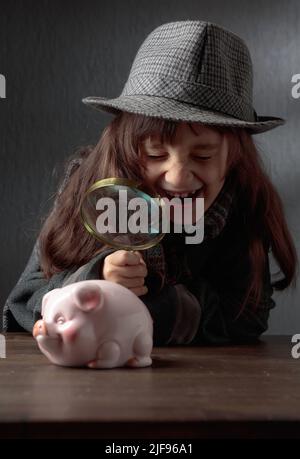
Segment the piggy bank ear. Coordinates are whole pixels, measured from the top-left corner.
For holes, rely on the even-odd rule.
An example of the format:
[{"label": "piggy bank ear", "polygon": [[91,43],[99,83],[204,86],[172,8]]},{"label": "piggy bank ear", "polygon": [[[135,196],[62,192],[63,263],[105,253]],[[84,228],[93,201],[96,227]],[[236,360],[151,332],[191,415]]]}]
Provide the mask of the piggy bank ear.
[{"label": "piggy bank ear", "polygon": [[104,300],[102,291],[100,287],[96,284],[88,284],[90,285],[81,286],[76,289],[74,293],[76,305],[82,310],[87,312],[95,309],[96,308],[102,307]]},{"label": "piggy bank ear", "polygon": [[45,308],[50,297],[52,296],[53,292],[57,291],[59,289],[53,289],[43,296],[42,301],[41,314],[43,317],[45,310]]}]

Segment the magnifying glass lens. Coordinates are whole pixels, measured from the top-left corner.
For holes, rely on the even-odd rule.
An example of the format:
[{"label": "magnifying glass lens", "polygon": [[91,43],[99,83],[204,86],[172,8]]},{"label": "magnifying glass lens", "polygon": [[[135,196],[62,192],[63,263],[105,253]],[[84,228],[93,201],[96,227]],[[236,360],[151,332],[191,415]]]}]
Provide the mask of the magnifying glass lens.
[{"label": "magnifying glass lens", "polygon": [[149,248],[157,244],[166,235],[163,231],[162,224],[164,208],[164,202],[159,196],[153,197],[138,188],[138,184],[127,179],[112,178],[98,181],[90,187],[86,194],[81,207],[81,217],[84,225],[88,232],[103,243],[112,247],[128,250],[141,250]]}]

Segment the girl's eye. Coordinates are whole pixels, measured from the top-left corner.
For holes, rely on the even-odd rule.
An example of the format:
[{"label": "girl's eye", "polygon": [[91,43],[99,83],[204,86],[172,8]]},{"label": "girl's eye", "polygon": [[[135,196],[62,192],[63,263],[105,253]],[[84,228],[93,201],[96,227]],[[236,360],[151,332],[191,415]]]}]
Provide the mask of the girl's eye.
[{"label": "girl's eye", "polygon": [[166,157],[166,155],[148,155],[147,157],[151,159],[157,160],[158,159],[162,159]]},{"label": "girl's eye", "polygon": [[206,161],[212,158],[210,157],[212,156],[198,156],[194,157],[195,160],[200,161]]}]

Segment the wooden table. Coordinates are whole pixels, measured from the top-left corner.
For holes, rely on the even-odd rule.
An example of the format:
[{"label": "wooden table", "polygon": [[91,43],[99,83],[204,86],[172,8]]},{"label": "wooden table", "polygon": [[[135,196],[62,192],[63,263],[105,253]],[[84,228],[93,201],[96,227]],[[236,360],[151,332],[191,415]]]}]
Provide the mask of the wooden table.
[{"label": "wooden table", "polygon": [[262,342],[255,345],[187,348],[183,347],[153,348],[153,366],[149,368],[131,369],[94,370],[65,368],[52,365],[39,351],[33,338],[26,333],[6,334],[7,355],[5,359],[0,359],[0,438],[135,438],[151,439],[156,438],[215,438],[242,437],[247,438],[300,437],[300,360],[291,357],[291,336],[263,337]]}]

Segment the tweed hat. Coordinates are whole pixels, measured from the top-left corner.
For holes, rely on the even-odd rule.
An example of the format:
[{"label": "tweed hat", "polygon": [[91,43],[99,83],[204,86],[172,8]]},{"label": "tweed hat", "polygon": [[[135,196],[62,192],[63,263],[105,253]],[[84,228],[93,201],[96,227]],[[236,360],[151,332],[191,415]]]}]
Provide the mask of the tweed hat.
[{"label": "tweed hat", "polygon": [[84,103],[99,110],[116,114],[122,111],[177,121],[196,122],[211,125],[247,128],[251,134],[262,133],[285,123],[283,119],[274,117],[257,115],[252,104],[253,73],[250,53],[244,41],[236,35],[211,22],[187,20],[168,23],[158,27],[150,33],[140,47],[133,62],[128,79],[120,96],[112,99],[92,96],[83,99]]}]

